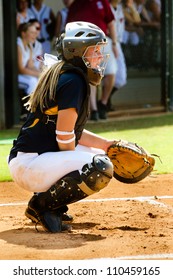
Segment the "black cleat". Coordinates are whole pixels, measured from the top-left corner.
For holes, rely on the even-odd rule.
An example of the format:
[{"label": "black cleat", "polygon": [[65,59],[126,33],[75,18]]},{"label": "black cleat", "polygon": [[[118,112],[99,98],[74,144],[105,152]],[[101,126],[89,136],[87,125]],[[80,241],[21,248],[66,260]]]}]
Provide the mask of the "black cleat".
[{"label": "black cleat", "polygon": [[26,217],[27,217],[37,224],[41,225],[47,232],[51,232],[53,233],[60,232],[65,230],[69,230],[72,228],[68,225],[64,224],[62,224],[62,215],[68,208],[69,207],[65,206],[62,208],[56,209],[56,211],[48,208],[46,209],[44,206],[44,199],[41,200],[39,195],[34,195],[30,200],[28,204],[28,206],[25,212]]},{"label": "black cleat", "polygon": [[[34,210],[30,209],[32,208],[27,207],[27,209],[25,211],[25,216],[30,219],[33,221],[31,222],[37,223],[39,222],[38,219],[37,215]],[[66,213],[63,213],[62,216],[62,221],[71,222],[73,221],[73,217],[70,215]],[[56,215],[56,211],[51,211],[54,212]],[[57,212],[58,214],[58,211]]]},{"label": "black cleat", "polygon": [[28,207],[25,212],[25,216],[30,219],[35,223],[41,225],[45,230],[46,231],[54,233],[64,231],[68,231],[72,228],[68,225],[64,224],[62,224],[62,213],[55,212],[51,211],[47,211],[40,213],[39,213],[35,210]]},{"label": "black cleat", "polygon": [[97,121],[99,120],[99,116],[98,111],[94,110],[92,112],[91,110],[90,116],[90,120]]},{"label": "black cleat", "polygon": [[107,106],[100,101],[98,101],[97,107],[98,105],[99,118],[102,119],[107,119]]}]

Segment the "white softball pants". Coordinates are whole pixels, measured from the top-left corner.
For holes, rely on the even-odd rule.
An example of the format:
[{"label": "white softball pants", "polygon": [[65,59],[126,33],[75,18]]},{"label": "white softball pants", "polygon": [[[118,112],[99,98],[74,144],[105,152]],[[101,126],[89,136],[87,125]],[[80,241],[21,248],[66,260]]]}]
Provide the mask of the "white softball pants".
[{"label": "white softball pants", "polygon": [[13,179],[19,186],[26,190],[30,192],[44,192],[48,190],[51,186],[64,176],[70,172],[77,170],[81,170],[83,166],[87,163],[91,163],[94,155],[99,154],[106,154],[103,150],[92,148],[86,147],[79,144],[74,151],[48,152],[39,155],[36,153],[28,153],[18,152],[17,156],[10,161],[9,166],[10,172]]}]

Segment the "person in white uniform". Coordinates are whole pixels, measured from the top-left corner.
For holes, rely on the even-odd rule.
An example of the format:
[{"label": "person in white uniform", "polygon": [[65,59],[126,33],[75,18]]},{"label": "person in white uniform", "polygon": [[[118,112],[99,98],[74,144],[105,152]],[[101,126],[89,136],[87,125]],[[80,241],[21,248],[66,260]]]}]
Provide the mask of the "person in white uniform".
[{"label": "person in white uniform", "polygon": [[28,0],[17,0],[16,3],[16,24],[18,29],[18,26],[22,23],[28,22],[31,18],[35,18],[34,17],[29,8],[30,6],[30,1]]},{"label": "person in white uniform", "polygon": [[116,60],[117,70],[115,76],[115,81],[114,86],[112,89],[107,105],[107,110],[109,111],[113,111],[115,110],[111,100],[112,99],[112,95],[119,89],[124,86],[127,82],[127,70],[124,53],[123,52],[121,44],[123,41],[123,37],[125,30],[125,18],[122,5],[120,0],[109,0],[111,9],[115,19],[115,28],[117,36],[117,40],[116,45],[118,53],[117,59]]},{"label": "person in white uniform", "polygon": [[43,54],[43,49],[42,44],[38,41],[39,33],[40,35],[41,26],[38,20],[36,19],[30,19],[29,22],[32,23],[35,28],[36,32],[36,38],[34,43],[32,43],[32,49],[34,65],[36,68],[37,69],[41,71],[42,67],[42,62],[41,62]]},{"label": "person in white uniform", "polygon": [[18,83],[21,89],[22,85],[25,90],[25,94],[28,95],[34,90],[37,84],[39,75],[40,75],[40,71],[39,70],[35,68],[33,61],[33,54],[32,45],[35,41],[36,37],[36,30],[32,23],[24,23],[19,26],[18,31],[17,44],[18,64]]},{"label": "person in white uniform", "polygon": [[121,44],[123,41],[123,36],[125,29],[125,18],[122,5],[121,2],[121,0],[110,0],[110,2],[111,8],[115,18],[115,25],[117,37],[117,44],[118,54],[119,54],[117,58],[117,69],[115,83],[115,88],[118,89],[122,87],[126,84],[127,80],[127,69],[124,54],[122,50]]},{"label": "person in white uniform", "polygon": [[38,39],[42,44],[44,53],[51,53],[52,49],[51,48],[51,42],[54,35],[55,23],[55,16],[51,8],[43,3],[43,0],[34,0],[33,3],[30,8],[30,12],[33,14],[34,18],[35,18],[39,21],[41,25],[41,29],[40,34]]}]

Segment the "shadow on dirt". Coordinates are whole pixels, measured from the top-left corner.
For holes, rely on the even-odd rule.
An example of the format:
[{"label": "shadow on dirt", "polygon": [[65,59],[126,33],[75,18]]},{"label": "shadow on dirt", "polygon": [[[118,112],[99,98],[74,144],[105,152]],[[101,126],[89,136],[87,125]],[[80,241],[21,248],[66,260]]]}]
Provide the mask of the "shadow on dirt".
[{"label": "shadow on dirt", "polygon": [[[96,223],[81,223],[77,224],[72,224],[72,229],[70,232],[52,233],[48,233],[43,230],[39,225],[36,230],[35,226],[30,227],[26,226],[25,228],[20,228],[4,231],[0,233],[0,239],[1,239],[10,244],[21,246],[25,246],[27,248],[34,248],[40,250],[51,250],[64,249],[77,248],[83,246],[88,242],[94,242],[105,239],[101,234],[89,234],[88,229],[96,226]],[[80,229],[80,234],[79,232]]]}]

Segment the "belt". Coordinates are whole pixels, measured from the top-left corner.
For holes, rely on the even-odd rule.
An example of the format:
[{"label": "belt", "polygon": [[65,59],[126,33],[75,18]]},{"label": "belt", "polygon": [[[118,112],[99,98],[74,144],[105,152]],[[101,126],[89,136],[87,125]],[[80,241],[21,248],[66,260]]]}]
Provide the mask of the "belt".
[{"label": "belt", "polygon": [[57,120],[57,115],[47,115],[45,114],[43,115],[39,118],[41,122],[45,123],[43,124],[48,124],[50,122],[54,123],[55,125]]}]

